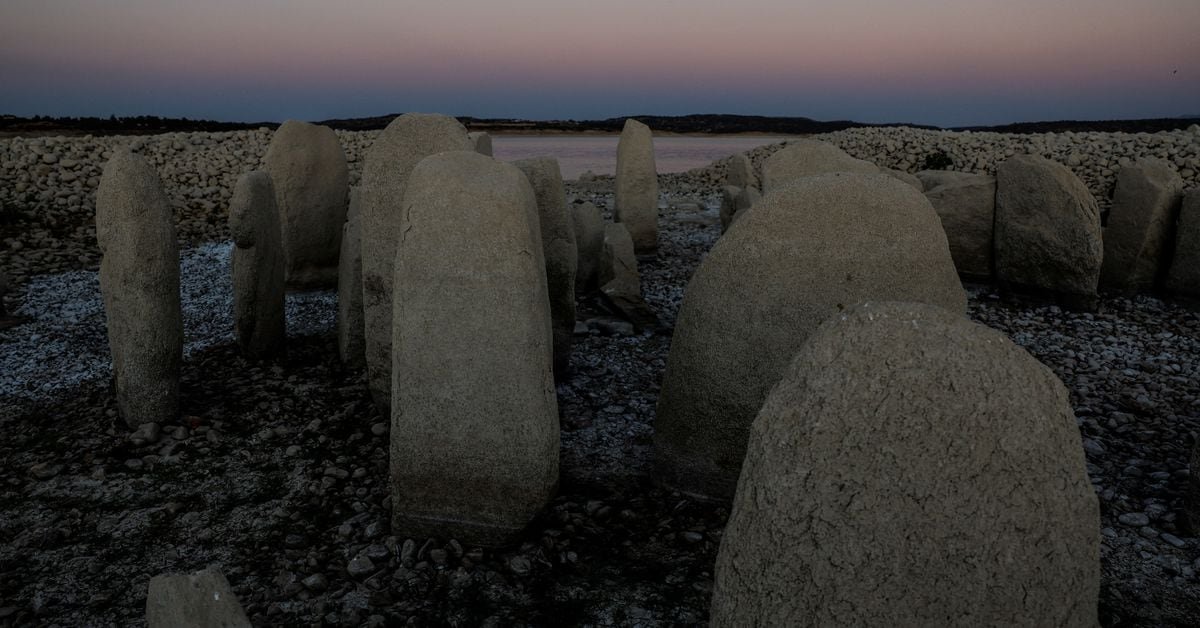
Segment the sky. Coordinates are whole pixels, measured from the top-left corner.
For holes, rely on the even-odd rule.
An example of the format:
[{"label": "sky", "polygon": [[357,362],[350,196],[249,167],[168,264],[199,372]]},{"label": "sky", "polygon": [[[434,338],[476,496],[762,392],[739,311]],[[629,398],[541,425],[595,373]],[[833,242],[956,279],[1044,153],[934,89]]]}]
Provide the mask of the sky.
[{"label": "sky", "polygon": [[152,115],[238,121],[322,120],[421,111],[463,116],[541,119],[593,119],[639,114],[727,113],[960,126],[1061,119],[1120,119],[1200,115],[1200,0],[420,0],[0,0],[0,114],[69,116]]}]

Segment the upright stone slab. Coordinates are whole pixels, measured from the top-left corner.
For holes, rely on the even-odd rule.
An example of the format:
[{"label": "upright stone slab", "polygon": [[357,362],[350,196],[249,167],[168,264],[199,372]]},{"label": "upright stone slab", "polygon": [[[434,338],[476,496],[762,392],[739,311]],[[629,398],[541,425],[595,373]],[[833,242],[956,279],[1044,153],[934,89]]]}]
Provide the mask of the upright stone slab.
[{"label": "upright stone slab", "polygon": [[938,214],[947,237],[955,266],[961,275],[977,278],[990,279],[992,274],[994,220],[995,214],[996,178],[981,174],[968,174],[961,177],[956,177],[928,190],[925,194]]},{"label": "upright stone slab", "polygon": [[1104,256],[1100,280],[1101,285],[1105,290],[1128,296],[1152,290],[1164,279],[1170,261],[1169,254],[1175,238],[1175,223],[1179,213],[1182,197],[1183,181],[1171,166],[1159,159],[1143,159],[1121,169],[1118,173],[1107,224],[1103,232]]},{"label": "upright stone slab", "polygon": [[9,290],[9,280],[6,274],[0,269],[0,317],[4,317],[7,315],[7,311],[5,302],[5,298]]},{"label": "upright stone slab", "polygon": [[658,187],[652,135],[649,127],[633,119],[627,119],[618,143],[614,209],[614,220],[624,224],[633,240],[636,250],[640,252],[653,251],[657,246]]},{"label": "upright stone slab", "polygon": [[424,157],[438,152],[474,149],[465,129],[456,119],[444,115],[411,113],[396,117],[377,138],[366,155],[361,182],[361,242],[365,347],[369,389],[383,416],[388,416],[391,384],[392,291],[397,244],[401,236],[401,205],[409,172]]},{"label": "upright stone slab", "polygon": [[759,191],[753,187],[741,188],[730,186],[725,186],[722,191],[722,199],[719,216],[723,233],[729,228],[741,212],[750,209],[761,197]]},{"label": "upright stone slab", "polygon": [[494,545],[505,541],[521,530],[552,496],[558,480],[559,425],[552,368],[551,318],[534,192],[520,169],[472,152],[446,152],[426,158],[412,170],[403,204],[402,238],[396,260],[391,472],[393,530],[398,536],[454,538],[466,545]]},{"label": "upright stone slab", "polygon": [[737,494],[716,560],[711,626],[1096,626],[1100,571],[1098,502],[1087,475],[1079,433],[1066,390],[1053,373],[1001,334],[937,307],[904,303],[869,303],[833,317],[810,337],[768,398],[754,422]]},{"label": "upright stone slab", "polygon": [[726,179],[726,185],[733,186],[740,188],[756,187],[758,183],[751,160],[745,153],[737,153],[730,158]]},{"label": "upright stone slab", "polygon": [[575,287],[578,258],[574,227],[567,209],[565,191],[558,163],[554,158],[542,157],[520,160],[513,163],[526,175],[535,193],[540,228],[553,327],[554,353],[554,367],[556,379],[564,382],[568,373],[576,318]]},{"label": "upright stone slab", "polygon": [[923,170],[918,172],[914,175],[922,184],[922,191],[928,191],[940,186],[961,181],[976,176],[974,173],[944,170]]},{"label": "upright stone slab", "polygon": [[339,356],[344,365],[355,368],[361,368],[365,363],[362,275],[361,234],[361,194],[358,188],[351,188],[350,201],[346,224],[344,225],[340,253],[338,291],[338,340]]},{"label": "upright stone slab", "polygon": [[924,191],[924,184],[918,177],[906,171],[889,168],[880,168],[880,172],[893,177],[909,185],[918,191]]},{"label": "upright stone slab", "polygon": [[1038,156],[1024,155],[1010,158],[1000,165],[997,172],[996,216],[994,225],[995,277],[1003,285],[1054,296],[1070,306],[1090,309],[1096,305],[1096,291],[1103,255],[1099,208],[1094,198],[1083,183],[1065,166]]},{"label": "upright stone slab", "polygon": [[220,571],[211,568],[188,575],[180,574],[159,575],[150,580],[146,606],[146,617],[148,628],[251,628],[251,624],[226,579]]},{"label": "upright stone slab", "polygon": [[677,318],[655,422],[656,478],[668,487],[702,499],[725,500],[732,498],[751,422],[797,349],[821,322],[855,304],[867,300],[909,300],[936,304],[963,314],[967,304],[937,214],[920,192],[886,175],[840,174],[801,177],[765,196],[717,241],[690,280]]},{"label": "upright stone slab", "polygon": [[599,287],[597,279],[604,239],[604,221],[599,210],[590,202],[573,204],[572,219],[577,247],[577,269],[575,286],[577,295],[594,291]]},{"label": "upright stone slab", "polygon": [[1167,284],[1168,290],[1177,297],[1200,304],[1200,188],[1193,188],[1184,195],[1178,224],[1174,254],[1170,266]]},{"label": "upright stone slab", "polygon": [[1200,535],[1200,439],[1194,443],[1191,457],[1184,503],[1185,511],[1193,536]]},{"label": "upright stone slab", "polygon": [[468,136],[472,143],[475,151],[483,155],[489,156],[493,156],[492,137],[486,132],[469,132]]},{"label": "upright stone slab", "polygon": [[244,354],[252,358],[262,358],[277,354],[284,346],[286,339],[285,293],[285,258],[281,235],[280,214],[276,206],[276,195],[270,175],[263,171],[252,171],[241,176],[235,186],[230,206],[230,229],[235,245],[231,255],[235,332],[236,341]]},{"label": "upright stone slab", "polygon": [[768,194],[773,190],[795,179],[814,175],[840,172],[866,174],[877,174],[880,170],[875,164],[852,157],[834,145],[817,140],[800,139],[788,141],[785,147],[775,152],[763,162],[762,182],[762,194]]},{"label": "upright stone slab", "polygon": [[294,289],[331,288],[336,285],[339,259],[340,231],[346,217],[348,186],[348,168],[345,155],[334,131],[327,127],[289,119],[275,131],[265,157],[265,167],[274,184],[285,252],[287,286]]},{"label": "upright stone slab", "polygon": [[96,234],[102,257],[99,280],[104,302],[108,339],[113,362],[113,377],[120,415],[129,427],[135,428],[144,423],[173,420],[178,414],[179,378],[182,359],[183,331],[180,297],[179,256],[173,212],[157,173],[147,162],[124,147],[117,147],[104,169],[96,195]]},{"label": "upright stone slab", "polygon": [[617,296],[641,298],[640,276],[633,241],[624,225],[617,223],[605,224],[599,276],[601,290],[610,296]]}]

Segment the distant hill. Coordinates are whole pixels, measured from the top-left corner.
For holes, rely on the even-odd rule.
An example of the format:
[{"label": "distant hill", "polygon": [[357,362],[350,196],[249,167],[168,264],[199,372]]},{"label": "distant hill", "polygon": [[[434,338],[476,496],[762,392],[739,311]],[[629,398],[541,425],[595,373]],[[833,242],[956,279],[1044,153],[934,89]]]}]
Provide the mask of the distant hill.
[{"label": "distant hill", "polygon": [[[24,136],[157,134],[175,132],[216,132],[279,126],[277,122],[240,123],[151,116],[119,117],[22,117],[0,114],[0,137]],[[856,127],[910,126],[929,129],[937,127],[904,123],[873,124],[848,120],[820,121],[802,117],[777,117],[722,114],[694,114],[681,116],[630,115],[659,132],[697,134],[723,134],[754,133],[788,135],[818,134]],[[1200,123],[1200,115],[1187,117],[1137,120],[1031,122],[992,126],[955,127],[950,130],[990,131],[1010,133],[1077,132],[1152,132],[1181,129]],[[627,117],[618,117],[599,120],[534,120],[463,117],[457,118],[471,130],[497,133],[619,133]],[[336,129],[363,131],[384,129],[399,113],[376,117],[322,120],[318,122]]]}]

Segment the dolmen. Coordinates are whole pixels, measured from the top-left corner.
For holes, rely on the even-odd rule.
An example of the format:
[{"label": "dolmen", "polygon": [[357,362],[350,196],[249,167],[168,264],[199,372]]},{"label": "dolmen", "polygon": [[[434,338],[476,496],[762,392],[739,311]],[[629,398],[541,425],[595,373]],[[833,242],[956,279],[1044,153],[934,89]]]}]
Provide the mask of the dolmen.
[{"label": "dolmen", "polygon": [[429,155],[409,171],[399,217],[394,275],[390,475],[393,532],[399,536],[454,538],[467,545],[496,545],[511,539],[550,500],[558,482],[559,428],[553,373],[551,315],[535,194],[522,170],[467,149]]},{"label": "dolmen", "polygon": [[805,339],[827,318],[866,300],[901,300],[931,303],[963,315],[967,299],[958,278],[938,216],[925,197],[910,186],[884,174],[833,173],[799,178],[772,190],[719,239],[690,280],[677,318],[655,422],[656,476],[664,486],[701,499],[728,501],[733,495],[752,421],[767,395]]},{"label": "dolmen", "polygon": [[632,238],[636,251],[640,253],[650,252],[657,249],[658,185],[651,128],[633,119],[626,119],[618,144],[615,184],[614,220],[623,224]]},{"label": "dolmen", "polygon": [[391,387],[392,295],[397,244],[401,239],[402,202],[409,174],[418,162],[432,154],[445,151],[474,150],[465,128],[454,118],[438,114],[409,113],[397,117],[381,133],[366,154],[361,181],[361,241],[365,355],[369,389],[377,407],[383,416],[389,416]]},{"label": "dolmen", "polygon": [[287,286],[292,289],[334,288],[337,280],[341,229],[346,217],[349,172],[346,158],[336,134],[328,127],[292,120],[283,123],[274,133],[264,158],[265,168],[274,183],[285,254]]},{"label": "dolmen", "polygon": [[180,371],[182,362],[183,336],[180,290],[179,254],[173,211],[158,175],[146,160],[124,147],[117,147],[104,168],[96,198],[96,235],[102,258],[99,272],[119,415],[130,428],[173,420],[178,416]]},{"label": "dolmen", "polygon": [[838,313],[814,331],[784,371],[754,421],[736,495],[716,560],[711,626],[1012,626],[1019,625],[1096,627],[1100,573],[1099,508],[1087,475],[1080,436],[1065,387],[1048,369],[1000,333],[969,321],[959,313],[925,304],[871,302]]},{"label": "dolmen", "polygon": [[932,184],[927,189],[922,185],[925,195],[937,213],[945,231],[955,266],[961,276],[974,279],[989,280],[993,277],[995,202],[997,185],[996,178],[992,175],[945,171],[924,178]]},{"label": "dolmen", "polygon": [[281,352],[286,339],[285,292],[285,254],[281,236],[280,215],[276,206],[276,196],[270,175],[263,171],[252,171],[241,176],[235,186],[229,209],[229,223],[234,245],[231,257],[233,291],[235,339],[243,354],[252,358],[266,358]]}]

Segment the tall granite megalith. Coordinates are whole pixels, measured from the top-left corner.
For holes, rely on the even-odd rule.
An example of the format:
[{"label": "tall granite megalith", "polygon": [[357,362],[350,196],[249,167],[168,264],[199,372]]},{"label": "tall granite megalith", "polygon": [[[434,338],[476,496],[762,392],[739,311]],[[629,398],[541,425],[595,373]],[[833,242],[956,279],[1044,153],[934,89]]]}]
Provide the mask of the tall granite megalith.
[{"label": "tall granite megalith", "polygon": [[1127,296],[1153,290],[1165,279],[1170,260],[1169,255],[1174,243],[1176,225],[1182,200],[1183,181],[1178,173],[1166,162],[1160,159],[1143,159],[1121,169],[1117,176],[1107,224],[1103,231],[1103,261],[1099,282],[1105,290]]},{"label": "tall granite megalith", "polygon": [[650,128],[634,119],[627,119],[618,143],[614,208],[614,220],[623,223],[633,239],[637,252],[653,251],[657,246],[658,187],[652,135]]},{"label": "tall granite megalith", "polygon": [[280,216],[270,175],[263,171],[254,171],[242,175],[236,184],[230,206],[230,228],[235,245],[232,254],[234,316],[236,341],[245,355],[256,359],[276,354],[283,348],[286,338],[285,295],[285,258],[281,235]]},{"label": "tall granite megalith", "polygon": [[343,228],[338,277],[338,312],[337,325],[339,357],[345,365],[356,368],[362,367],[365,360],[362,276],[361,234],[361,195],[357,187],[351,189],[347,221]]}]

